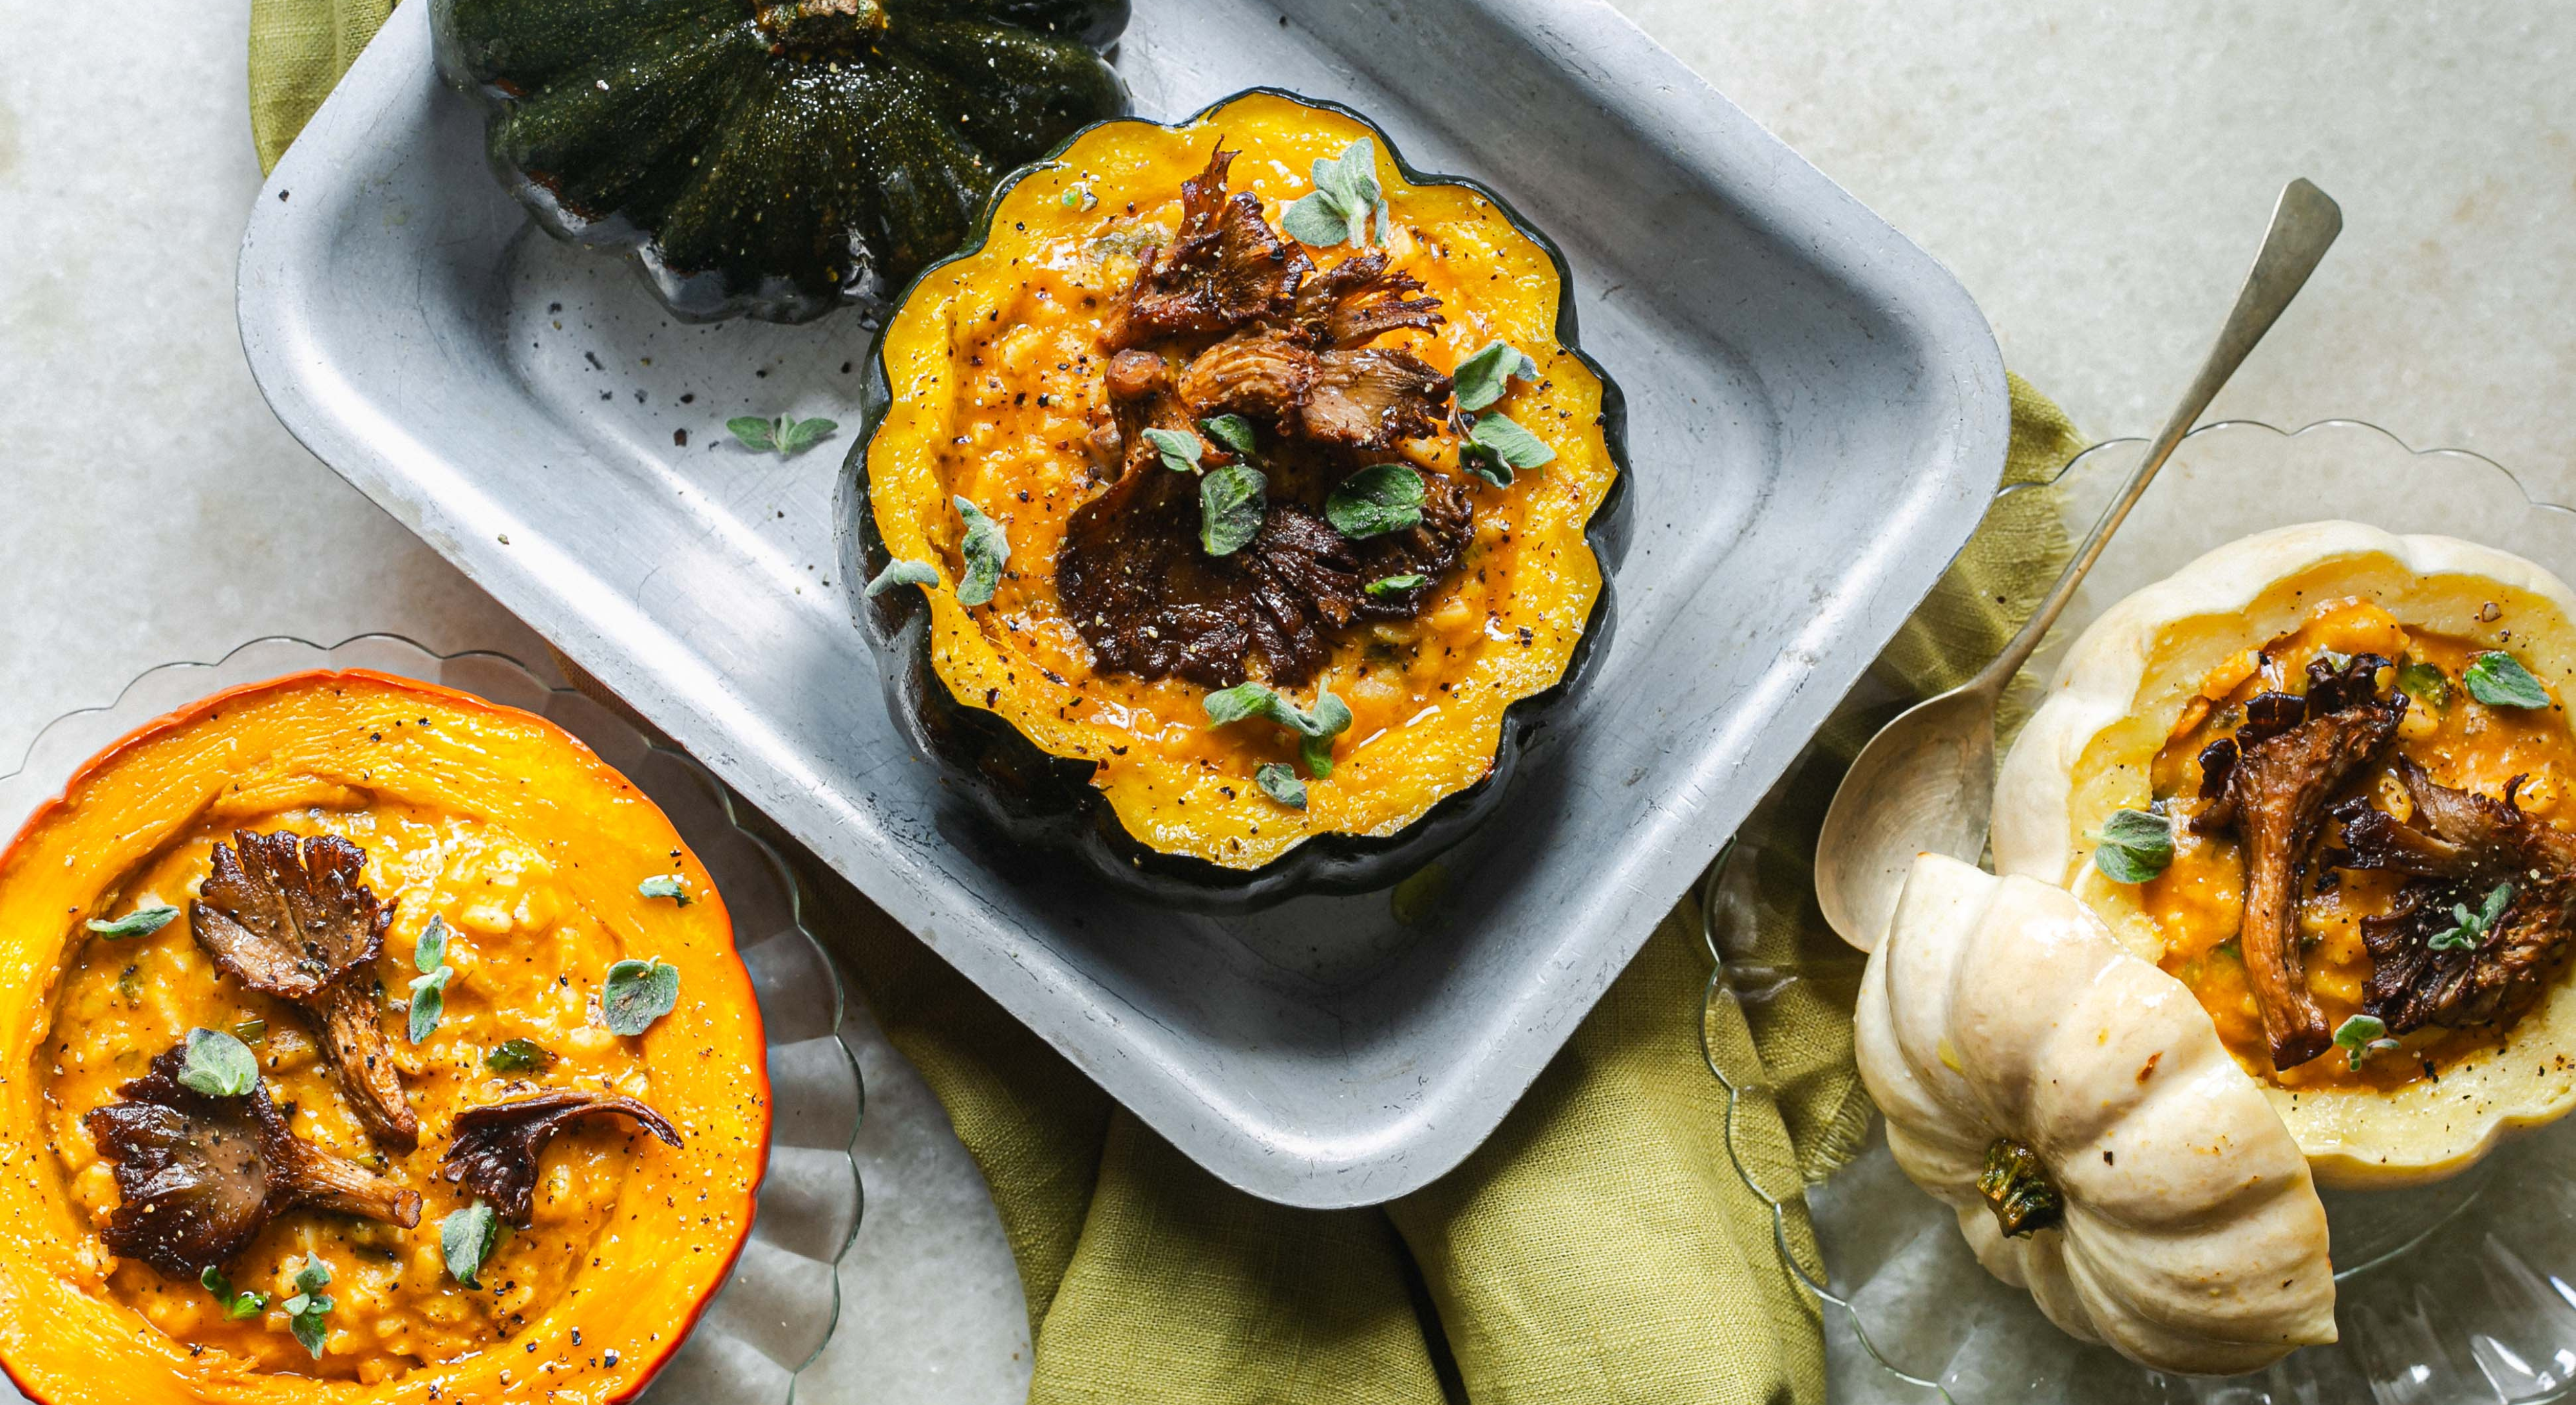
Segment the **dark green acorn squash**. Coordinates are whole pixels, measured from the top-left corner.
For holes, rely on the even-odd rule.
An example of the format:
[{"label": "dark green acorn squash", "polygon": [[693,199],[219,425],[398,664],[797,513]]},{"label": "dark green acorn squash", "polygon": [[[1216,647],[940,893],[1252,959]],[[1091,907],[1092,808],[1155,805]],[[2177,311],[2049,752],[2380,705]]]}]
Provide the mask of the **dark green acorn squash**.
[{"label": "dark green acorn squash", "polygon": [[[1611,629],[1609,578],[1625,536],[1624,400],[1577,343],[1570,277],[1557,247],[1481,185],[1413,171],[1357,113],[1275,90],[1252,90],[1177,124],[1105,121],[1001,185],[974,244],[922,274],[880,337],[841,491],[843,570],[898,722],[1007,843],[1074,852],[1116,888],[1166,906],[1235,912],[1305,893],[1387,888],[1499,812],[1524,750],[1577,692]],[[1112,385],[1137,354],[1138,293],[1160,250],[1179,268],[1198,245],[1266,287],[1286,268],[1324,289],[1372,283],[1388,300],[1344,304],[1327,352],[1430,374],[1441,415],[1318,471],[1286,419],[1262,421],[1250,456],[1271,471],[1260,543],[1343,466],[1383,459],[1412,466],[1429,497],[1473,501],[1473,543],[1385,593],[1403,602],[1329,625],[1327,658],[1301,673],[1257,647],[1258,677],[1321,718],[1329,688],[1349,725],[1316,743],[1261,715],[1214,726],[1209,698],[1233,678],[1127,665],[1099,648],[1069,565],[1096,521],[1166,484],[1214,484],[1134,451],[1136,391]],[[1360,249],[1309,244],[1264,253],[1244,214],[1271,224],[1310,192],[1308,169],[1348,160],[1372,164],[1385,209]],[[1461,417],[1448,411],[1453,375],[1501,341],[1530,358],[1508,384],[1469,405],[1545,438],[1545,466],[1479,478]],[[1181,387],[1250,334],[1242,323],[1194,301],[1174,313],[1196,325],[1168,350]],[[1122,567],[1130,581],[1223,574],[1192,517],[1188,546],[1165,568]],[[1223,201],[1228,234],[1199,238],[1191,211]],[[996,527],[1008,538],[998,570],[987,539]]]},{"label": "dark green acorn squash", "polygon": [[649,283],[674,313],[694,321],[743,314],[774,321],[806,321],[846,302],[874,303],[963,242],[997,178],[1086,125],[1125,111],[1124,86],[1099,54],[1126,23],[1129,0],[431,0],[439,60],[448,81],[489,106],[488,155],[495,172],[550,233],[576,242],[633,248]]}]

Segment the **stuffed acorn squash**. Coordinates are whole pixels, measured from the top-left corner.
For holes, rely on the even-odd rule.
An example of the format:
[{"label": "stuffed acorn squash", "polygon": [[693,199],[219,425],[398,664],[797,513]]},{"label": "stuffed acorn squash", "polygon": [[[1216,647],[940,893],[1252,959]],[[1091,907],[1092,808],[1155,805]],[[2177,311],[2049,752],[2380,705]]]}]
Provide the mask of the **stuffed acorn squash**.
[{"label": "stuffed acorn squash", "polygon": [[1181,904],[1230,907],[1310,888],[1352,891],[1392,883],[1495,806],[1522,730],[1558,697],[1606,622],[1603,555],[1590,535],[1623,479],[1617,392],[1575,347],[1566,271],[1552,246],[1476,186],[1407,172],[1372,127],[1342,110],[1256,90],[1175,126],[1119,121],[1092,129],[1003,189],[980,245],[924,274],[888,326],[844,511],[858,520],[849,575],[885,657],[895,710],[1005,825],[1028,837],[1080,844],[1109,875]]},{"label": "stuffed acorn squash", "polygon": [[802,322],[849,300],[875,301],[963,242],[995,181],[1085,125],[1125,111],[1124,87],[1095,50],[1111,42],[1127,20],[1126,0],[431,0],[441,66],[451,82],[489,107],[488,156],[497,174],[552,235],[634,249],[649,283],[675,313],[695,320],[740,314]]},{"label": "stuffed acorn squash", "polygon": [[2576,1005],[2567,970],[2576,939],[2576,751],[2563,696],[2576,671],[2576,593],[2532,562],[2463,541],[2326,521],[2270,531],[2220,548],[2121,602],[2085,630],[2000,775],[1992,834],[1997,870],[2069,885],[2139,954],[2160,963],[2199,997],[2237,1061],[2258,1078],[2325,1183],[2370,1184],[2430,1178],[2466,1167],[2512,1127],[2555,1119],[2576,1106]]},{"label": "stuffed acorn squash", "polygon": [[304,674],[229,691],[154,722],[88,763],[0,856],[0,1366],[43,1405],[627,1399],[643,1387],[723,1282],[750,1229],[770,1131],[761,1023],[721,899],[660,811],[578,742],[542,719],[436,687],[367,672]]}]

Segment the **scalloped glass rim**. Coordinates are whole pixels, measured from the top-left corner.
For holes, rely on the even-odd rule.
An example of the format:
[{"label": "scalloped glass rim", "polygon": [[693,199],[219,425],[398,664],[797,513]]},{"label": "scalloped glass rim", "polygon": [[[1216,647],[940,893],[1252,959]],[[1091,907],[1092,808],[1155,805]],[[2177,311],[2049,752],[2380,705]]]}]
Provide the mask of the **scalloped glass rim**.
[{"label": "scalloped glass rim", "polygon": [[797,884],[782,856],[740,823],[731,794],[691,757],[653,741],[605,707],[570,688],[552,686],[515,658],[481,650],[443,656],[399,635],[365,634],[328,646],[281,635],[251,640],[212,662],[173,662],[142,672],[108,705],[67,712],[38,730],[18,768],[0,776],[0,835],[12,834],[37,805],[57,795],[76,767],[141,724],[214,691],[306,669],[363,667],[449,686],[545,716],[583,741],[659,805],[718,882],[762,1008],[772,1086],[773,1146],[753,1226],[731,1275],[638,1401],[794,1401],[798,1372],[819,1355],[840,1324],[839,1263],[854,1241],[864,1209],[854,1148],[865,1096],[856,1059],[841,1038],[846,996],[837,970],[803,921]]},{"label": "scalloped glass rim", "polygon": [[[2336,1242],[2339,1344],[2300,1350],[2262,1372],[2222,1380],[2154,1372],[2058,1332],[2025,1295],[1989,1277],[1966,1250],[1950,1211],[1911,1185],[1895,1167],[1875,1118],[1866,1150],[1812,1186],[1766,1186],[1735,1140],[1735,1116],[1746,1100],[1771,1100],[1767,1084],[1733,1082],[1706,1044],[1702,1055],[1728,1095],[1727,1148],[1737,1176],[1773,1210],[1775,1247],[1785,1267],[1847,1323],[1859,1352],[1828,1351],[1835,1400],[1936,1398],[1971,1405],[2049,1397],[2094,1402],[2225,1401],[2232,1405],[2360,1400],[2402,1405],[2562,1400],[2576,1382],[2576,1117],[2519,1135],[2470,1170],[2443,1183],[2399,1191],[2324,1193]],[[2023,675],[2044,682],[2075,635],[2110,604],[2215,545],[2270,526],[2341,515],[2403,531],[2442,531],[2512,550],[2567,574],[2576,571],[2576,509],[2535,498],[2508,468],[2470,450],[2417,450],[2378,426],[2337,418],[2290,431],[2252,421],[2218,421],[2189,435]],[[1702,878],[1703,933],[1714,965],[1705,998],[1758,1005],[1801,978],[1798,968],[1729,962],[1726,918],[1747,900],[1729,884],[1730,843]],[[1997,497],[2056,488],[2066,521],[2080,534],[2134,464],[2146,441],[2122,438],[2090,446],[2046,482],[2004,488]],[[1821,1282],[1793,1253],[1785,1209],[1789,1194],[1804,1196],[1826,1274]],[[2321,502],[2334,510],[2283,512]]]}]

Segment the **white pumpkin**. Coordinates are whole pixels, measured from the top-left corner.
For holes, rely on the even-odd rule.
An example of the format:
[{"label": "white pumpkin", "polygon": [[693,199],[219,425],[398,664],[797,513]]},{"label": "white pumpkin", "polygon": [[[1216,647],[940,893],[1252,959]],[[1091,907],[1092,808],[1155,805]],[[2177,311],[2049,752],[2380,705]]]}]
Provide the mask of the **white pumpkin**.
[{"label": "white pumpkin", "polygon": [[[1857,1012],[1857,1063],[1885,1119],[1891,1148],[1908,1177],[1953,1208],[1979,1262],[2003,1281],[2026,1289],[2057,1326],[2156,1369],[2209,1375],[2256,1370],[2300,1346],[2336,1340],[2326,1218],[2304,1158],[2261,1092],[2225,1050],[2209,1017],[2181,982],[2124,951],[2090,912],[2064,890],[2024,878],[1997,878],[1955,860],[1927,853],[1913,866],[1886,938],[1868,961]],[[1979,1180],[1998,1154],[2035,1168],[2061,1209],[2058,1222],[2008,1236]]]},{"label": "white pumpkin", "polygon": [[[2378,604],[2407,628],[2469,639],[2512,652],[2561,697],[2576,681],[2576,594],[2551,573],[2520,557],[2450,537],[2394,534],[2356,522],[2328,521],[2271,530],[2219,547],[2104,612],[2075,642],[2038,709],[2005,758],[1998,781],[1990,838],[1996,871],[2068,886],[2139,956],[2161,958],[2164,938],[2133,887],[2113,882],[2094,868],[2090,839],[2115,811],[2148,805],[2150,763],[2205,679],[2228,658],[2298,630],[2319,603],[2353,596]],[[2383,1092],[2364,1087],[2265,1090],[2323,1184],[2382,1187],[2438,1178],[2471,1165],[2511,1129],[2552,1120],[2576,1107],[2576,1005],[2564,971],[2539,1004],[2511,1027],[2498,1051],[2465,1056],[2440,1075]]]}]

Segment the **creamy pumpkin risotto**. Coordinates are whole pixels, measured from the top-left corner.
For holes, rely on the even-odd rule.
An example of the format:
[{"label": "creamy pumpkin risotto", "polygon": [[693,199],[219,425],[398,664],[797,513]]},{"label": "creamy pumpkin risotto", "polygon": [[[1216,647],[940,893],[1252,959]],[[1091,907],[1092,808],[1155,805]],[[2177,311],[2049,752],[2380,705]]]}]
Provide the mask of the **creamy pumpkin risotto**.
[{"label": "creamy pumpkin risotto", "polygon": [[[0,907],[15,988],[0,1006],[8,1053],[0,1346],[19,1377],[55,1401],[184,1398],[205,1384],[291,1377],[389,1383],[427,1372],[436,1399],[484,1398],[471,1387],[544,1380],[568,1399],[613,1399],[672,1350],[747,1231],[768,1128],[758,1020],[719,897],[658,810],[569,736],[533,717],[405,681],[337,673],[259,685],[163,720],[93,763],[0,861]],[[149,1385],[81,1393],[79,1343],[130,1338],[144,1325]]]}]

